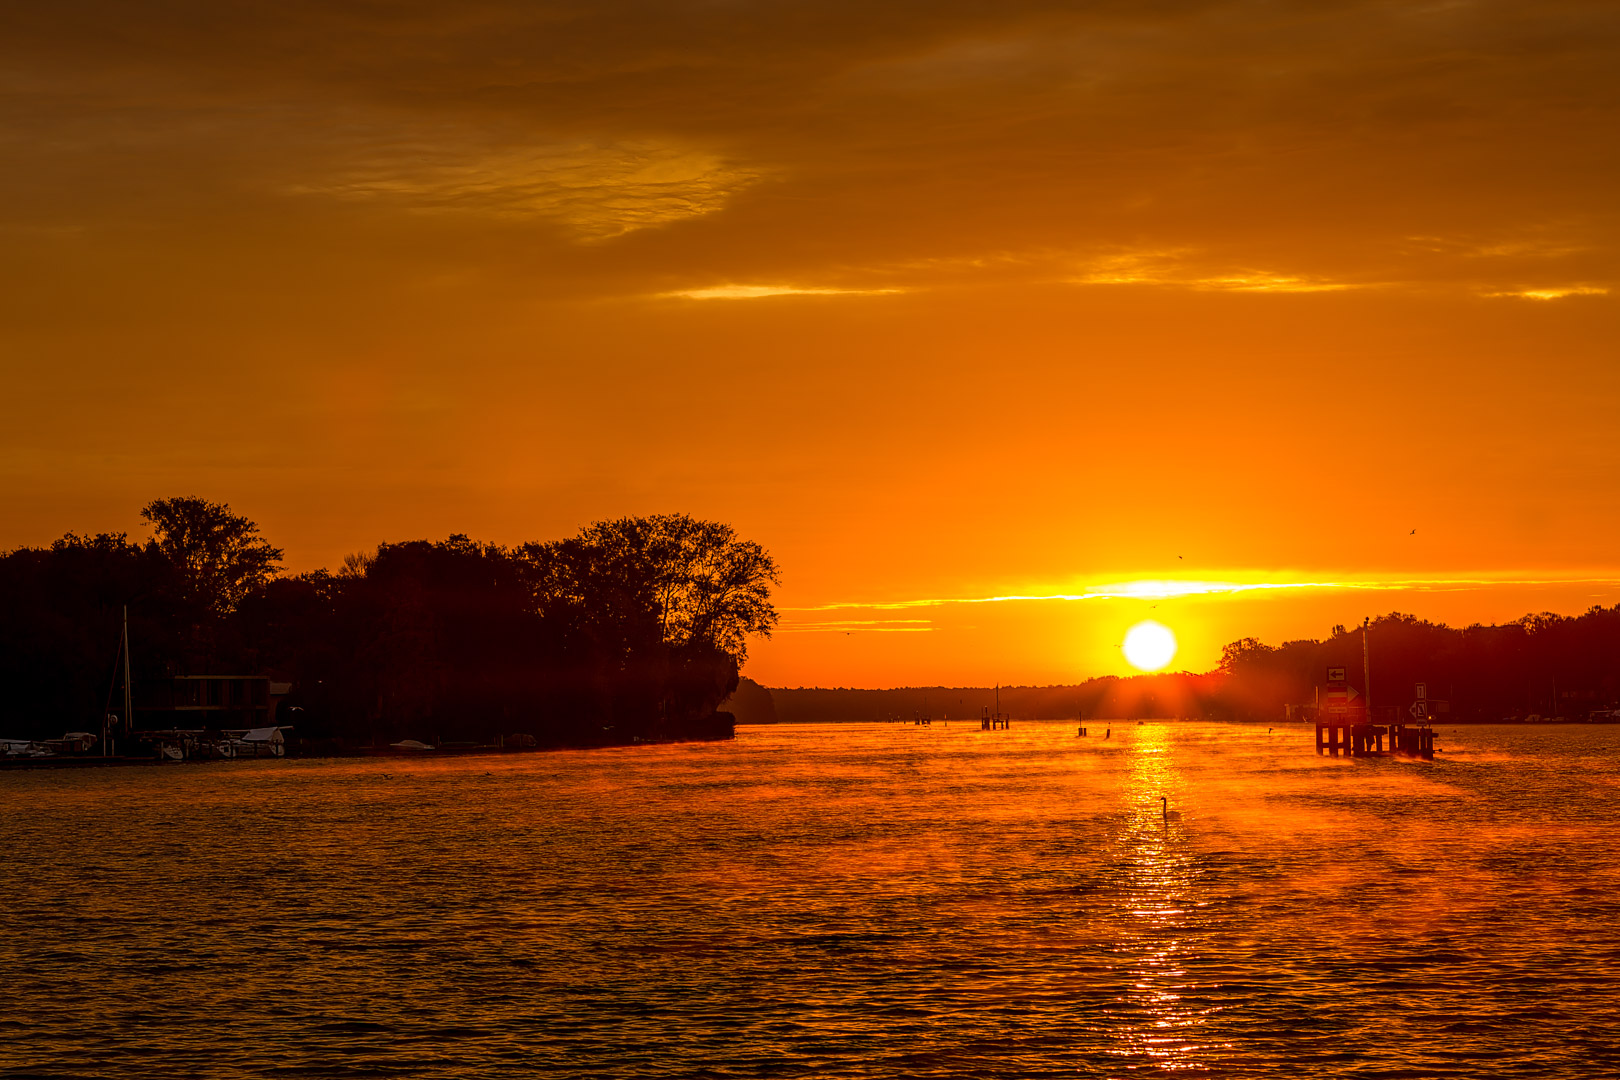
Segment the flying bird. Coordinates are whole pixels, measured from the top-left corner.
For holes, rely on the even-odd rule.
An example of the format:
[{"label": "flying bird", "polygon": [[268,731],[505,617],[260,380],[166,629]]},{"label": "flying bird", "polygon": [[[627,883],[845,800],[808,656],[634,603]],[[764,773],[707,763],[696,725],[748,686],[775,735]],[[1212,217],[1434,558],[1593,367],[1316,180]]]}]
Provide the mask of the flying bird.
[{"label": "flying bird", "polygon": [[1416,531],[1415,528],[1410,531],[1409,535],[1415,535]]}]

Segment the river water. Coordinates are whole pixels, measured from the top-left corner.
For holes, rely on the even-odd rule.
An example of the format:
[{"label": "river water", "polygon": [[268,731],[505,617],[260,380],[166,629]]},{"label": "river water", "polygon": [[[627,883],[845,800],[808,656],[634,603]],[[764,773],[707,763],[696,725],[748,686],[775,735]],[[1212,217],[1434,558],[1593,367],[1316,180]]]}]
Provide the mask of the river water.
[{"label": "river water", "polygon": [[974,724],[744,727],[734,742],[442,760],[292,761],[0,773],[0,1076],[237,1077],[1027,1077],[1155,1074],[1478,1077],[1620,1075],[1620,727],[1444,728],[1436,763],[1317,759],[1310,730],[1188,723],[1094,724],[1083,740],[1071,724],[1025,723],[989,734]]}]

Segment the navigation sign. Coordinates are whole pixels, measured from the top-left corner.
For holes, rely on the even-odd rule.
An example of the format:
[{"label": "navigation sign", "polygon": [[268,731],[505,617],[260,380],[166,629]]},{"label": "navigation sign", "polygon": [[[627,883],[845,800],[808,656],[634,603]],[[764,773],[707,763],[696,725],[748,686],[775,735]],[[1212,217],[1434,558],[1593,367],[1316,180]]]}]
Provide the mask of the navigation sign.
[{"label": "navigation sign", "polygon": [[1356,701],[1361,696],[1353,687],[1341,686],[1329,688],[1322,697],[1321,707],[1323,712],[1331,717],[1344,717],[1353,714],[1361,714],[1364,710],[1364,703]]},{"label": "navigation sign", "polygon": [[1412,704],[1409,708],[1409,713],[1413,719],[1420,720],[1426,718],[1427,714],[1426,702],[1419,701]]},{"label": "navigation sign", "polygon": [[1345,683],[1346,679],[1346,669],[1343,667],[1327,667],[1327,682],[1331,685],[1340,685]]},{"label": "navigation sign", "polygon": [[1416,684],[1415,698],[1419,701],[1423,701],[1427,699],[1426,687],[1426,683],[1420,682]]}]

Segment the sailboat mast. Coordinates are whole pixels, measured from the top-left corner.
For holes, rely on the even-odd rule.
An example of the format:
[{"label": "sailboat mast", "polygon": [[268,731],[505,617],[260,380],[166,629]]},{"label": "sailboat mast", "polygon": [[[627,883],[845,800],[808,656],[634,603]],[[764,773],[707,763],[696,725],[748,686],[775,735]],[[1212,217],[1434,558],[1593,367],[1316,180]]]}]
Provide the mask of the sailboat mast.
[{"label": "sailboat mast", "polygon": [[124,719],[126,734],[132,730],[133,719],[131,714],[132,706],[131,673],[128,624],[128,612],[127,605],[123,606],[123,645],[122,649],[124,661]]}]

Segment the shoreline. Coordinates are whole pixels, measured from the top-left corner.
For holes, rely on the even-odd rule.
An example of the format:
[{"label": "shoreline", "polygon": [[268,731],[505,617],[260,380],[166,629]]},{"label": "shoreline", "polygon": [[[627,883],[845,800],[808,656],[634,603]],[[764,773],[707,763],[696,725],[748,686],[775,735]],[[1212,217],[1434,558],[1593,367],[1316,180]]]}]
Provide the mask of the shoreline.
[{"label": "shoreline", "polygon": [[734,729],[722,732],[682,734],[674,737],[649,739],[636,737],[629,741],[600,741],[516,747],[493,745],[440,747],[420,750],[386,747],[358,747],[311,752],[233,757],[197,757],[174,760],[153,755],[104,757],[95,755],[71,755],[36,757],[0,758],[0,771],[25,771],[33,769],[79,769],[109,767],[213,765],[263,761],[365,759],[412,760],[529,754],[559,751],[625,748],[699,742],[724,742],[736,738]]}]

